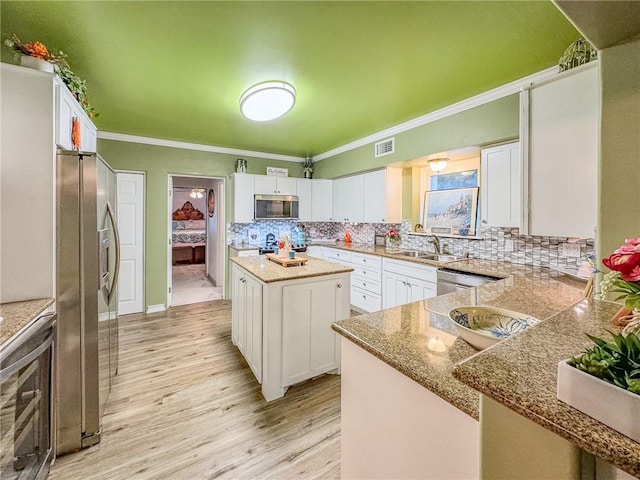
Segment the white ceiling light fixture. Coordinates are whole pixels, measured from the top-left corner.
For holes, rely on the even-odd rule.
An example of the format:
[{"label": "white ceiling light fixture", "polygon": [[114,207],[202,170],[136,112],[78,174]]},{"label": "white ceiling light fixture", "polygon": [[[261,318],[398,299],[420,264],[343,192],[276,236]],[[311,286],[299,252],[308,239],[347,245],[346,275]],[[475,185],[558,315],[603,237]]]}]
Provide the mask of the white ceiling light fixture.
[{"label": "white ceiling light fixture", "polygon": [[437,158],[433,159],[427,160],[427,163],[431,170],[435,172],[439,172],[445,169],[448,163],[449,159],[447,158]]},{"label": "white ceiling light fixture", "polygon": [[197,188],[193,188],[190,194],[191,199],[192,198],[203,198],[204,194],[203,195],[204,189]]},{"label": "white ceiling light fixture", "polygon": [[294,106],[296,99],[296,92],[293,86],[283,81],[268,81],[254,85],[243,93],[240,99],[240,108],[243,115],[247,118],[254,121],[269,121],[281,117],[290,111]]}]

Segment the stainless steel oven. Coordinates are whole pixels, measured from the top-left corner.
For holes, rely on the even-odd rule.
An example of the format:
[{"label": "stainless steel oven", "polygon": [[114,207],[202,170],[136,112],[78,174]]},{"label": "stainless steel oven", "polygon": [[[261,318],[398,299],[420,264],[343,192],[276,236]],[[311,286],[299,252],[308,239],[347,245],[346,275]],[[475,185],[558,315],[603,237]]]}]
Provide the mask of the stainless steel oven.
[{"label": "stainless steel oven", "polygon": [[46,479],[52,459],[53,436],[52,377],[53,352],[56,327],[56,317],[52,313],[41,316],[26,328],[0,347],[0,446],[0,479],[6,480]]}]

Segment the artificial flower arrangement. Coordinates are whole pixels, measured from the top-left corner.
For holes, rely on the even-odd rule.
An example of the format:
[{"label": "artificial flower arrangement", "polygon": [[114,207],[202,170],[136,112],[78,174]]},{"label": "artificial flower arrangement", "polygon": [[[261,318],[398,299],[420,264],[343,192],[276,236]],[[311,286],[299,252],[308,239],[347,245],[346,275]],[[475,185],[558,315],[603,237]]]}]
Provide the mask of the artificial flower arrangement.
[{"label": "artificial flower arrangement", "polygon": [[616,316],[616,323],[620,326],[625,326],[623,333],[638,329],[640,332],[640,237],[625,239],[625,244],[618,248],[608,257],[603,259],[602,263],[612,271],[605,274],[600,284],[600,298],[604,297],[609,291],[620,294],[614,300],[624,300],[624,307],[627,311],[626,315]]},{"label": "artificial flower arrangement", "polygon": [[396,242],[400,240],[400,235],[398,231],[394,228],[390,228],[392,229],[389,229],[386,235],[390,240]]},{"label": "artificial flower arrangement", "polygon": [[23,43],[15,34],[11,34],[5,41],[5,45],[11,48],[19,55],[25,55],[40,59],[50,63],[54,66],[55,71],[67,86],[77,100],[90,118],[96,117],[99,115],[89,103],[86,96],[86,85],[85,81],[81,79],[71,70],[67,61],[65,52],[52,53],[45,45],[38,41]]}]

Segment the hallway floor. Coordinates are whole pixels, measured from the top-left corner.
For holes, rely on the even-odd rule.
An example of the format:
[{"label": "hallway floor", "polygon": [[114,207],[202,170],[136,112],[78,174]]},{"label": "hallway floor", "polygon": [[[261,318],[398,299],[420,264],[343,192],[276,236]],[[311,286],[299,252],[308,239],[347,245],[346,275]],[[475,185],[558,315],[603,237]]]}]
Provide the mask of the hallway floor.
[{"label": "hallway floor", "polygon": [[324,375],[292,387],[283,398],[267,403],[261,393],[260,386],[239,351],[231,342],[231,303],[223,300],[173,308],[161,313],[128,315],[120,318],[120,356],[119,367],[105,412],[101,442],[95,446],[58,458],[51,470],[50,480],[201,480],[218,478],[253,479],[331,479],[340,477],[340,376]]},{"label": "hallway floor", "polygon": [[173,283],[172,290],[172,306],[178,306],[223,299],[223,286],[215,287],[206,276],[206,268],[205,264],[189,264],[187,265],[174,265],[172,268]]}]

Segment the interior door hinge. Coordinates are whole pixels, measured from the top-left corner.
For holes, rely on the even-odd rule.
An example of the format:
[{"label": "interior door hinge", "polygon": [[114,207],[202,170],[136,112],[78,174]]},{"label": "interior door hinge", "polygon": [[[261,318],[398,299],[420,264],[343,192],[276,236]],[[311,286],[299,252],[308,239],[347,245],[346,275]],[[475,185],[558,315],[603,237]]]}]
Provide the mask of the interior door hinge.
[{"label": "interior door hinge", "polygon": [[168,287],[168,293],[172,293],[172,287]]}]

